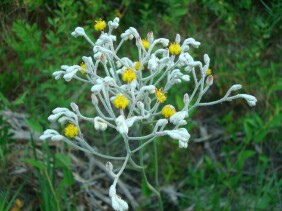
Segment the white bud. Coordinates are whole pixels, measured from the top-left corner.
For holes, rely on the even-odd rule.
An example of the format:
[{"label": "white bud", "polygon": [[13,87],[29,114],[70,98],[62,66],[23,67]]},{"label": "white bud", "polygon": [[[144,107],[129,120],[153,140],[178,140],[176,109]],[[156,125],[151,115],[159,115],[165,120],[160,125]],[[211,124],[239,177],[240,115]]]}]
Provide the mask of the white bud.
[{"label": "white bud", "polygon": [[183,75],[181,79],[185,81],[190,81],[190,76],[188,75]]},{"label": "white bud", "polygon": [[107,125],[101,117],[95,117],[94,120],[94,126],[96,130],[101,130],[102,131],[106,130],[107,126]]},{"label": "white bud", "polygon": [[55,113],[57,114],[53,114],[48,117],[48,120],[51,122],[56,122],[58,118],[62,115],[64,114],[62,113]]},{"label": "white bud", "polygon": [[51,140],[54,141],[62,141],[64,138],[64,136],[60,135],[55,135],[51,137]]},{"label": "white bud", "polygon": [[148,32],[147,35],[147,40],[150,42],[148,43],[152,43],[154,39],[153,32],[151,31],[152,32]]},{"label": "white bud", "polygon": [[255,97],[251,95],[245,94],[240,94],[240,96],[246,100],[250,107],[251,106],[255,106],[257,101],[256,97]]},{"label": "white bud", "polygon": [[92,94],[91,97],[93,105],[98,105],[98,101],[99,103],[98,99],[95,94]]},{"label": "white bud", "polygon": [[128,210],[129,207],[128,206],[127,202],[122,199],[118,197],[116,198],[118,202],[121,209],[119,210]]},{"label": "white bud", "polygon": [[178,126],[182,126],[187,125],[187,121],[185,120],[181,120],[178,122]]},{"label": "white bud", "polygon": [[116,195],[115,197],[112,197],[112,206],[114,210],[119,211],[121,210],[119,204],[117,200],[117,199]]},{"label": "white bud", "polygon": [[75,112],[79,110],[79,107],[76,105],[78,104],[76,104],[73,102],[70,104],[73,111]]},{"label": "white bud", "polygon": [[208,55],[209,54],[205,54],[204,56],[204,60],[205,64],[209,64],[210,63],[210,59]]},{"label": "white bud", "polygon": [[185,92],[183,99],[183,103],[186,105],[190,104],[189,103],[189,95],[186,93]]},{"label": "white bud", "polygon": [[236,91],[242,88],[242,85],[238,84],[233,85],[230,89],[230,91]]},{"label": "white bud", "polygon": [[116,196],[116,186],[115,185],[111,185],[109,191],[109,196],[112,197]]},{"label": "white bud", "polygon": [[107,76],[104,78],[104,82],[110,85],[114,86],[115,84],[115,80],[111,77]]},{"label": "white bud", "polygon": [[179,148],[187,148],[188,146],[188,142],[184,142],[180,140],[179,140],[178,144],[179,142]]},{"label": "white bud", "polygon": [[113,170],[113,166],[112,163],[108,161],[106,164],[106,169],[110,172],[114,171]]},{"label": "white bud", "polygon": [[210,86],[213,84],[213,77],[214,76],[210,75],[207,77],[206,84]]},{"label": "white bud", "polygon": [[135,116],[132,117],[125,120],[127,127],[131,127],[133,125],[135,121],[139,120],[142,118]]},{"label": "white bud", "polygon": [[181,112],[177,112],[169,118],[170,122],[173,124],[177,125],[179,122],[187,117],[187,111],[179,111]]},{"label": "white bud", "polygon": [[156,87],[153,85],[149,85],[147,86],[143,86],[140,90],[140,92],[144,92],[147,91],[151,94],[155,93],[155,91]]},{"label": "white bud", "polygon": [[164,126],[168,124],[168,120],[166,119],[159,119],[156,124],[156,126]]},{"label": "white bud", "polygon": [[178,44],[180,43],[181,39],[180,35],[178,34],[176,34],[175,42]]},{"label": "white bud", "polygon": [[162,43],[163,47],[167,47],[169,44],[169,40],[164,38],[160,38],[160,42]]},{"label": "white bud", "polygon": [[96,94],[97,93],[98,93],[102,90],[103,86],[103,84],[97,84],[93,86],[92,85],[91,91]]},{"label": "white bud", "polygon": [[137,102],[137,107],[142,110],[143,108],[144,110],[144,104],[140,101]]},{"label": "white bud", "polygon": [[86,35],[84,29],[81,27],[76,27],[74,32],[71,33],[72,36],[76,37],[81,36],[85,36]]},{"label": "white bud", "polygon": [[128,128],[123,115],[121,115],[115,120],[117,127],[117,131],[122,134],[128,134]]},{"label": "white bud", "polygon": [[160,132],[166,135],[168,135],[173,139],[175,139],[183,141],[188,141],[190,137],[190,135],[186,129],[184,128],[178,128],[180,129],[171,130],[167,130]]}]

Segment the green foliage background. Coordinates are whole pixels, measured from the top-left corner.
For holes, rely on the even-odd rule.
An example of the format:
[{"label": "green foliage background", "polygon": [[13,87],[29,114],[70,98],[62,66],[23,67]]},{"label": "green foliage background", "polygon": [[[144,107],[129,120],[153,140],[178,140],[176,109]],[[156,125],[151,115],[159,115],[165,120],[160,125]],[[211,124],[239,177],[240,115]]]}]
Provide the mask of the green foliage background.
[{"label": "green foliage background", "polygon": [[[191,143],[188,150],[179,150],[170,141],[158,143],[161,187],[173,186],[177,192],[178,202],[173,203],[163,190],[165,210],[175,209],[182,210],[189,207],[198,210],[282,210],[282,186],[281,157],[282,153],[281,134],[282,112],[281,99],[282,84],[281,75],[281,54],[282,2],[278,0],[268,1],[239,0],[235,1],[207,0],[165,0],[124,0],[120,1],[84,0],[47,0],[3,0],[0,4],[1,15],[0,52],[0,108],[29,114],[28,125],[33,129],[39,132],[48,127],[47,117],[56,106],[68,107],[70,102],[74,101],[86,107],[89,101],[88,90],[76,83],[68,84],[62,80],[54,81],[51,74],[63,64],[80,64],[82,55],[91,55],[92,51],[82,39],[73,39],[70,34],[76,26],[83,26],[88,34],[92,34],[95,40],[99,34],[93,30],[94,20],[101,18],[107,21],[111,20],[117,15],[121,15],[120,26],[115,34],[119,34],[132,25],[145,37],[148,31],[153,31],[155,37],[166,37],[173,41],[177,32],[184,38],[193,37],[203,44],[193,52],[195,57],[200,60],[205,52],[210,55],[215,84],[205,100],[218,99],[233,84],[239,83],[243,85],[244,91],[257,97],[258,103],[255,108],[249,108],[243,100],[206,108],[201,108],[191,116],[190,132],[194,138],[199,137],[199,127],[204,126],[212,136],[207,143]],[[36,157],[35,146],[32,140],[22,144],[25,152],[33,150],[33,155],[27,153],[18,158],[13,149],[19,142],[11,139],[10,126],[0,115],[0,206],[1,210],[9,210],[17,196],[26,202],[27,209],[58,210],[74,210],[80,198],[73,192],[79,188],[73,180],[70,153],[54,153],[46,144],[41,147],[43,154],[41,158]],[[140,187],[144,196],[140,210],[154,210],[157,208],[147,202],[156,200],[143,184],[140,176]],[[10,177],[9,173],[13,170],[13,158],[24,165],[30,165],[35,167],[20,177]],[[169,100],[181,107],[181,97],[187,90],[182,87],[177,87],[169,93]],[[103,134],[94,141],[103,148],[109,146],[105,142],[110,135]],[[56,171],[62,171],[65,179],[57,179]],[[124,54],[132,55],[133,49],[123,50]],[[152,167],[149,173],[153,179],[154,172]],[[33,187],[34,191],[27,191],[27,187]],[[28,182],[33,177],[33,183]]]}]

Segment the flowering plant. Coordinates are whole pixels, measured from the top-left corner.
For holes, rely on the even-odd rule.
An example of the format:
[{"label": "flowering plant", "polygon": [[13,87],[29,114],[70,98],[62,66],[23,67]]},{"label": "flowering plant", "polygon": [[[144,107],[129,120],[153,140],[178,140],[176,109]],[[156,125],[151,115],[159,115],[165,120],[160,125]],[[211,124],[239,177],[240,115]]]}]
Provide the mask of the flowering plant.
[{"label": "flowering plant", "polygon": [[[87,84],[91,87],[92,96],[92,103],[97,113],[95,117],[87,117],[81,114],[78,104],[71,103],[71,110],[67,108],[56,108],[48,118],[52,123],[57,121],[65,126],[63,135],[52,129],[47,130],[40,136],[41,140],[63,141],[80,150],[108,160],[118,160],[124,162],[118,172],[114,174],[112,162],[107,162],[106,167],[114,180],[109,189],[109,195],[114,210],[128,210],[128,204],[116,194],[117,183],[128,163],[141,170],[145,176],[145,167],[136,164],[132,156],[150,143],[154,143],[157,137],[167,136],[178,141],[179,148],[187,148],[190,135],[185,127],[187,118],[191,110],[199,106],[206,106],[241,98],[245,99],[250,106],[255,106],[257,100],[254,96],[243,94],[230,95],[235,91],[239,90],[242,86],[238,84],[232,86],[221,99],[210,102],[201,102],[203,96],[213,83],[213,77],[209,68],[210,58],[206,53],[203,58],[204,62],[195,61],[189,52],[190,48],[198,48],[201,43],[192,38],[188,38],[181,42],[181,36],[177,34],[174,43],[164,38],[154,39],[153,33],[149,32],[146,39],[142,39],[136,29],[131,27],[121,34],[121,39],[118,45],[114,45],[118,38],[111,33],[119,26],[119,18],[107,23],[102,20],[95,21],[94,29],[102,32],[95,43],[87,36],[83,28],[78,27],[70,34],[75,37],[83,36],[90,43],[94,53],[93,57],[83,56],[81,65],[63,65],[60,70],[52,73],[56,80],[62,78],[68,82],[75,79]],[[83,136],[80,125],[83,120],[93,123],[95,130],[105,131],[109,127],[115,129],[123,138],[126,155],[122,157],[116,157],[100,153],[87,142]],[[184,106],[178,112],[172,104],[166,104],[168,91],[176,84],[187,82],[190,83],[191,76],[195,86],[192,93],[183,95]],[[134,39],[138,54],[138,60],[134,61],[127,57],[118,56],[119,48],[128,40]],[[134,123],[145,125],[154,124],[151,133],[138,136],[131,132]],[[160,193],[146,180],[148,187],[158,196],[162,210]],[[139,141],[139,146],[134,148],[131,143]],[[108,33],[104,32],[108,24]],[[139,162],[143,164],[143,156]]]}]

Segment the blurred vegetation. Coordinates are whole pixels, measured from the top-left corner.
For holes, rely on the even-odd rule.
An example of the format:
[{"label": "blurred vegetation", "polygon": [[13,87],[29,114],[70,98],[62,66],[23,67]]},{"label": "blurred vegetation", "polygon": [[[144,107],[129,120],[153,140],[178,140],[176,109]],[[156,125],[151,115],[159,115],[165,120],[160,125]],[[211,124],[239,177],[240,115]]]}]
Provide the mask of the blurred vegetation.
[{"label": "blurred vegetation", "polygon": [[[282,2],[278,0],[266,1],[239,0],[235,1],[211,0],[188,1],[182,0],[122,0],[118,1],[86,0],[35,0],[2,0],[0,4],[1,43],[0,54],[0,110],[8,110],[29,114],[27,123],[30,128],[38,132],[48,127],[47,117],[56,106],[68,107],[71,101],[84,105],[84,109],[90,109],[88,91],[78,83],[68,84],[62,80],[54,81],[51,74],[63,64],[80,64],[82,55],[91,55],[92,51],[82,39],[73,39],[70,34],[76,26],[83,26],[88,34],[96,38],[99,34],[93,30],[94,20],[100,18],[110,21],[117,15],[121,18],[117,34],[121,33],[131,26],[136,27],[144,37],[151,29],[156,37],[166,37],[173,41],[177,32],[184,38],[193,37],[203,44],[191,53],[201,61],[204,53],[209,54],[215,82],[205,100],[215,100],[222,96],[231,84],[242,83],[245,92],[252,94],[258,98],[257,107],[251,108],[242,100],[206,108],[200,108],[190,116],[189,130],[193,137],[188,150],[181,150],[171,142],[158,142],[160,178],[165,210],[183,210],[189,207],[194,210],[282,210],[282,173],[281,169],[282,141],[281,129],[282,117],[282,79],[281,56]],[[64,154],[45,144],[38,147],[31,138],[27,143],[11,139],[10,124],[0,115],[0,210],[8,210],[16,204],[16,199],[22,199],[25,209],[58,210],[75,210],[76,205],[81,204],[80,197],[74,192],[81,189],[74,180],[72,172],[77,171],[71,164],[71,152],[66,146]],[[141,206],[140,210],[155,210],[154,203],[155,199],[143,184],[141,176],[133,171],[144,196],[140,202]],[[177,108],[182,106],[181,96],[190,89],[179,86],[169,92],[169,100],[176,103]],[[206,128],[211,137],[207,142],[193,143],[193,139],[200,136],[199,127]],[[112,135],[104,134],[94,140],[96,145],[105,148],[111,144],[104,143]],[[167,191],[166,187],[172,187],[177,197],[177,202],[173,201]],[[20,167],[27,167],[28,171],[16,176],[11,173]],[[149,178],[154,176],[153,163],[148,159]],[[124,54],[132,54],[133,49],[123,49]],[[36,150],[42,151],[41,157],[37,156]],[[63,174],[58,178],[58,171]]]}]

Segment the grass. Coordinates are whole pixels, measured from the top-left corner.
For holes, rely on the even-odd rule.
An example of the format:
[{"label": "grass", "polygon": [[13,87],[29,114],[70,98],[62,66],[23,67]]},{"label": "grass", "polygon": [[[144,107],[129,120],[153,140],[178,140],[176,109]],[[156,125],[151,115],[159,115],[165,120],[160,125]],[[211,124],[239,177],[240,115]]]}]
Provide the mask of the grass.
[{"label": "grass", "polygon": [[[189,36],[201,41],[202,47],[191,52],[199,60],[205,52],[210,55],[214,80],[214,86],[204,100],[216,100],[234,83],[241,83],[246,91],[258,97],[258,105],[252,110],[242,101],[237,101],[207,108],[201,108],[190,115],[188,128],[193,137],[188,150],[177,149],[177,144],[170,141],[159,141],[157,147],[159,170],[159,182],[165,209],[183,210],[189,207],[196,210],[280,210],[282,205],[281,188],[281,155],[282,149],[280,128],[282,119],[281,110],[281,41],[280,41],[282,5],[280,1],[260,1],[240,0],[236,4],[228,1],[205,0],[197,1],[132,1],[94,1],[70,1],[60,0],[43,2],[24,1],[17,4],[11,1],[3,1],[0,6],[2,31],[0,39],[1,46],[0,55],[1,64],[0,77],[0,109],[29,114],[29,116],[19,129],[30,129],[39,132],[50,126],[46,120],[52,109],[58,106],[67,107],[71,101],[76,101],[90,113],[92,108],[88,104],[90,97],[79,83],[70,84],[52,79],[51,74],[63,64],[77,64],[81,62],[81,55],[88,55],[92,53],[81,39],[71,39],[70,34],[76,26],[84,26],[87,32],[97,38],[98,34],[92,31],[93,19],[102,18],[109,20],[119,12],[122,16],[118,35],[130,26],[136,26],[144,37],[149,30],[154,30],[155,37],[165,36],[172,40],[178,32],[183,38]],[[10,184],[5,187],[0,186],[1,201],[0,208],[10,210],[18,197],[24,202],[23,208],[29,210],[75,210],[80,206],[98,209],[106,205],[107,201],[100,194],[108,195],[105,189],[112,180],[105,178],[102,170],[90,165],[91,158],[64,145],[47,145],[30,140],[12,140],[11,123],[0,115],[0,184]],[[156,210],[152,205],[158,200],[144,184],[141,174],[129,168],[123,179],[132,187],[133,194],[141,205],[140,210]],[[122,150],[110,151],[119,147],[119,137],[110,142],[116,133],[98,134],[92,132],[91,125],[84,125],[90,130],[86,137],[93,137],[93,143],[108,153],[121,154]],[[144,155],[148,166],[147,175],[149,182],[155,186],[153,149]],[[182,99],[178,97],[185,93],[189,86],[185,89],[180,86],[168,93],[169,100],[176,103],[176,107],[182,107]],[[208,132],[211,136],[208,140],[201,142],[192,142],[202,135],[200,129]],[[122,52],[127,55],[133,51],[123,48]],[[80,95],[75,93],[80,89]]]}]

